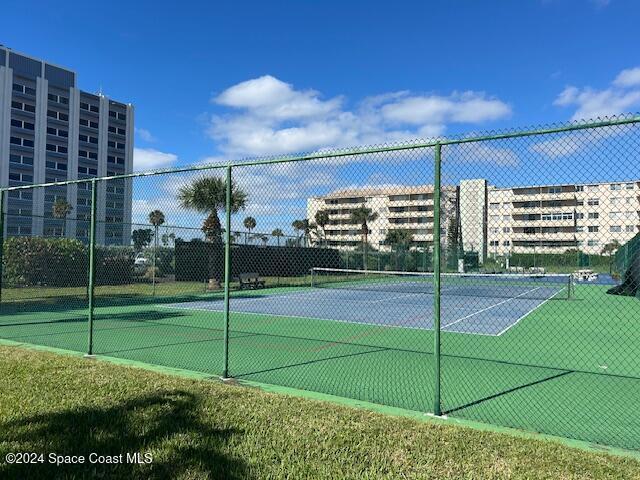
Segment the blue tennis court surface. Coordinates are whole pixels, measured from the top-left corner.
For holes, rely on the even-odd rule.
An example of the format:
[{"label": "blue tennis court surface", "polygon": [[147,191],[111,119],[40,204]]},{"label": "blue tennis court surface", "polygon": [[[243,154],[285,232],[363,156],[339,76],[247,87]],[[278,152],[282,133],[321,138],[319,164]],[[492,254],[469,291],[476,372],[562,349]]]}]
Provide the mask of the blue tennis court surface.
[{"label": "blue tennis court surface", "polygon": [[[267,289],[238,298],[231,297],[230,308],[232,313],[260,314],[270,316],[304,318],[404,328],[433,329],[433,295],[410,292],[312,288],[297,291],[272,293]],[[444,286],[441,302],[441,331],[494,336],[501,335],[554,296],[560,297],[563,288],[555,285],[516,289],[500,296],[488,296],[489,292],[453,287],[448,290]],[[225,308],[222,299],[167,304],[165,308],[220,312]]]}]

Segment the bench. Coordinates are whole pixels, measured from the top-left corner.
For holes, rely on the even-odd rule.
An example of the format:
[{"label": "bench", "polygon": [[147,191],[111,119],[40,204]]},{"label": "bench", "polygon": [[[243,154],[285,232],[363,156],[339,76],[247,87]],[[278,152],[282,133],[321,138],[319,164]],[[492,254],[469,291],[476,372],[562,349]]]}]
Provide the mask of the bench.
[{"label": "bench", "polygon": [[256,289],[261,287],[265,287],[265,280],[261,279],[257,273],[243,273],[238,276],[240,287],[240,289],[248,288],[251,289]]}]

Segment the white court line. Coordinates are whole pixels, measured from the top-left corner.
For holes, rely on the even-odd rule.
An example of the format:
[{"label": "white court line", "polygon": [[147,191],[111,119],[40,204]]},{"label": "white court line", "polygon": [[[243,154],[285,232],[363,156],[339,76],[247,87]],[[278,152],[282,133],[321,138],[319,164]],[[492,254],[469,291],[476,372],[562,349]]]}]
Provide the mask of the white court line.
[{"label": "white court line", "polygon": [[445,328],[465,320],[476,315],[516,299],[526,294],[530,293],[544,287],[540,286],[524,292],[519,295],[515,296],[503,301],[477,311],[469,315],[465,316],[450,323],[444,325],[441,327]]},{"label": "white court line", "polygon": [[[417,330],[432,330],[433,326],[429,327],[424,327],[408,326],[392,324],[365,322],[354,320],[345,320],[332,318],[312,317],[299,315],[277,314],[261,312],[230,311],[234,314],[253,315],[258,315],[274,317],[291,318],[306,320],[313,320],[328,321],[361,325],[373,326],[389,328],[397,328]],[[199,311],[222,313],[224,310],[214,310],[210,308],[188,307],[165,305],[158,305],[157,308],[163,308],[180,310]]]},{"label": "white court line", "polygon": [[501,331],[494,336],[500,336],[519,323],[523,319],[542,306],[552,299],[564,290],[563,288],[557,292],[553,295],[537,305],[531,309],[526,313],[520,317],[515,322],[511,324]]}]

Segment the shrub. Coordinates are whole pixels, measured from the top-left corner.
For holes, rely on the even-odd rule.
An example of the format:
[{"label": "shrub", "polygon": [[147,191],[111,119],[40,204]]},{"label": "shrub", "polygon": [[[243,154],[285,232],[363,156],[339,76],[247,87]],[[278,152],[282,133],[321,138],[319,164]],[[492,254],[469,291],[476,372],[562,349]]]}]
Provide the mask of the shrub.
[{"label": "shrub", "polygon": [[37,286],[41,285],[54,286],[81,286],[87,283],[88,254],[86,246],[77,240],[69,239],[54,239],[35,237],[10,237],[5,240],[3,256],[5,279],[8,285],[17,286]]},{"label": "shrub", "polygon": [[[36,286],[69,287],[88,285],[88,246],[77,240],[61,238],[21,237],[8,237],[4,243],[3,261],[4,267],[4,281],[11,286]],[[96,285],[110,285],[131,283],[133,276],[134,252],[132,247],[96,247]]]}]

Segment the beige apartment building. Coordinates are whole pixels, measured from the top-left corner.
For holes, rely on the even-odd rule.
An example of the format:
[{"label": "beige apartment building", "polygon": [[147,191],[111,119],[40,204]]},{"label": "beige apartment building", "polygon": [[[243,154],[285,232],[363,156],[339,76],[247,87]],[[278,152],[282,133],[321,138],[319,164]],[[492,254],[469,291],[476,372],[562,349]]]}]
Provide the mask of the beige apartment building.
[{"label": "beige apartment building", "polygon": [[[604,246],[615,241],[623,245],[636,235],[640,228],[640,181],[573,185],[569,184],[500,188],[489,186],[487,190],[487,254],[492,255],[505,255],[509,253],[561,253],[569,249],[577,249],[588,254],[600,254]],[[462,217],[464,233],[464,214]]]},{"label": "beige apartment building", "polygon": [[[353,210],[364,205],[378,216],[374,221],[368,222],[370,244],[384,251],[390,248],[385,242],[388,232],[394,229],[408,230],[412,233],[414,246],[433,244],[433,214],[434,210],[433,185],[411,186],[395,186],[375,188],[339,190],[323,196],[309,198],[307,202],[307,217],[313,222],[317,211],[323,210],[329,213],[329,221],[324,228],[324,241],[329,246],[347,249],[356,247],[362,242],[361,225],[352,222],[351,215]],[[444,230],[448,220],[456,212],[457,200],[457,187],[444,187],[442,194],[443,215],[442,224]]]},{"label": "beige apartment building", "polygon": [[[605,245],[614,241],[624,244],[640,231],[640,181],[587,184],[542,185],[502,188],[491,186],[486,179],[461,180],[459,186],[443,186],[443,212],[441,238],[446,247],[447,231],[453,217],[461,228],[464,250],[480,252],[481,261],[487,257],[508,255],[512,253],[562,253],[568,250],[578,249],[587,254],[600,254]],[[360,225],[352,223],[351,212],[363,204],[378,216],[369,225],[369,243],[383,250],[388,249],[385,240],[389,231],[395,229],[409,230],[413,235],[414,246],[433,244],[433,185],[409,187],[401,186],[340,190],[327,195],[309,198],[307,202],[307,217],[313,222],[317,211],[324,210],[329,213],[329,221],[324,229],[324,240],[328,246],[344,249],[355,248],[361,241]]]}]

